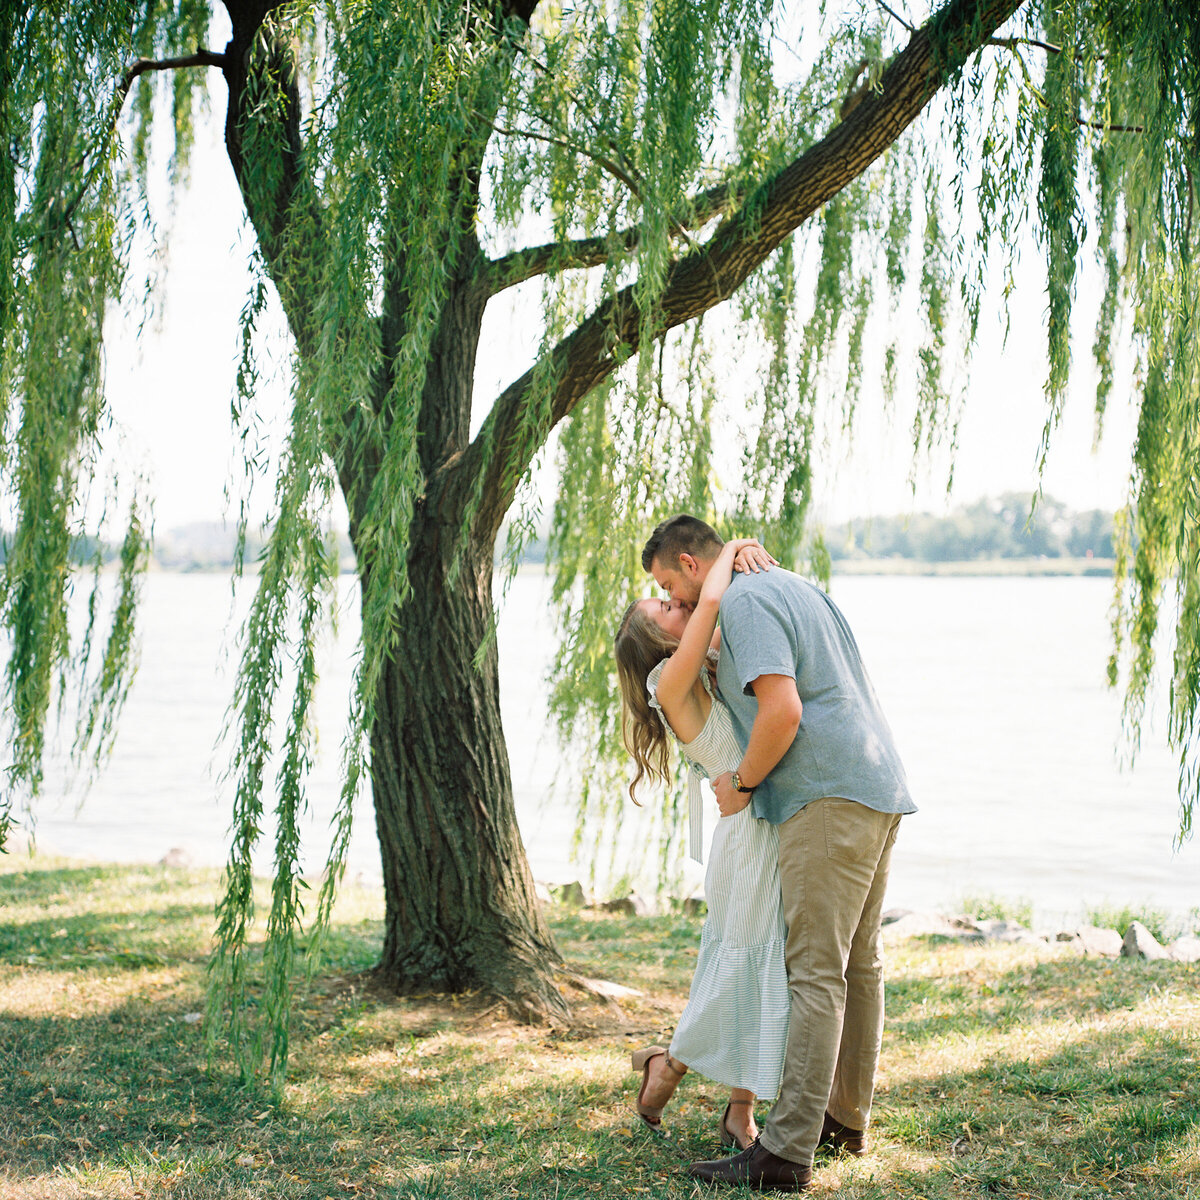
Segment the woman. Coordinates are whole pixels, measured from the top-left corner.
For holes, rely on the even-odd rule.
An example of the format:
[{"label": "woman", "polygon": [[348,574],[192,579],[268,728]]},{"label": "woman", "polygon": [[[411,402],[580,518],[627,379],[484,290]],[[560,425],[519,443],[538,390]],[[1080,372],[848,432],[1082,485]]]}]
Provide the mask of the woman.
[{"label": "woman", "polygon": [[[746,809],[718,821],[704,882],[708,910],[689,998],[669,1047],[652,1046],[633,1053],[632,1068],[643,1073],[635,1110],[646,1124],[657,1130],[665,1104],[689,1067],[732,1089],[719,1126],[722,1143],[746,1149],[757,1136],[753,1107],[756,1096],[771,1098],[777,1094],[786,1040],[789,1004],[784,956],[785,928],[781,909],[776,830]],[[614,645],[624,712],[624,740],[638,767],[630,795],[645,775],[668,783],[671,739],[676,741],[694,769],[710,778],[738,766],[743,752],[734,735],[729,712],[715,691],[716,624],[720,600],[735,570],[767,569],[776,562],[753,538],[727,542],[706,577],[692,613],[671,600],[647,599],[632,604],[623,617]]]}]

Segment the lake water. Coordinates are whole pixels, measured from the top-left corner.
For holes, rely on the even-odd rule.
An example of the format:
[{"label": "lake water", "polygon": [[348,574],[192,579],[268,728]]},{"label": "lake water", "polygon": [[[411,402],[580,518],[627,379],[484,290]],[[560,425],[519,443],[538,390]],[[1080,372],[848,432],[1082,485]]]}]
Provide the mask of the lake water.
[{"label": "lake water", "polygon": [[[901,749],[920,812],[904,821],[893,867],[889,905],[949,909],[965,894],[1031,899],[1041,924],[1075,918],[1086,904],[1142,904],[1181,915],[1200,904],[1200,851],[1194,841],[1173,852],[1177,823],[1176,772],[1161,711],[1151,714],[1135,768],[1121,769],[1120,697],[1104,686],[1111,584],[1098,578],[917,578],[884,576],[834,579],[833,594],[851,622]],[[36,822],[40,846],[63,854],[115,861],[156,861],[171,847],[183,847],[200,865],[224,862],[230,790],[218,781],[224,757],[216,747],[233,679],[230,583],[219,575],[158,573],[146,580],[141,667],[128,701],[112,760],[80,808],[61,768],[53,764]],[[536,878],[560,882],[580,874],[568,859],[573,818],[570,798],[547,795],[559,751],[547,724],[545,674],[553,647],[546,578],[537,570],[524,569],[510,586],[500,620],[502,700],[519,820]],[[346,578],[341,632],[327,645],[319,701],[320,751],[310,786],[309,868],[319,869],[338,781],[339,754],[357,620],[352,579]],[[350,872],[377,879],[380,865],[368,798],[360,806],[351,853]]]}]

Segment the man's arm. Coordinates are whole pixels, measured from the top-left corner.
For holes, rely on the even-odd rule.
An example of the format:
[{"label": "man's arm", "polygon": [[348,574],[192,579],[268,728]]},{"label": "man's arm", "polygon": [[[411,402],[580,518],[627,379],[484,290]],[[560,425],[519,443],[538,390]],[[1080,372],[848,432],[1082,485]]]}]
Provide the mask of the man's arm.
[{"label": "man's arm", "polygon": [[[799,727],[802,715],[802,705],[793,676],[778,674],[765,674],[757,677],[750,685],[758,702],[758,708],[746,750],[737,769],[743,786],[754,787],[761,783],[789,749]],[[722,816],[732,815],[750,804],[750,794],[734,790],[731,781],[731,771],[718,776],[712,783]]]}]

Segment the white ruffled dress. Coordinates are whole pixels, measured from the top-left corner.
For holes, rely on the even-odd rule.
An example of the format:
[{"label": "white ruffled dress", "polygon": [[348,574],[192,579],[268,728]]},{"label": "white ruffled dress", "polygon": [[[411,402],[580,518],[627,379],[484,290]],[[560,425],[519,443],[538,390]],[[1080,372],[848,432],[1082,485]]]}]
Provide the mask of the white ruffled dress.
[{"label": "white ruffled dress", "polygon": [[[704,883],[708,914],[702,929],[698,959],[687,1002],[670,1044],[670,1055],[715,1082],[746,1089],[765,1099],[777,1097],[785,1053],[790,1005],[784,956],[786,929],[782,913],[776,828],[766,821],[753,817],[749,807],[719,820],[714,834]],[[713,702],[707,721],[696,739],[679,745],[695,771],[710,779],[737,766],[742,756],[728,711],[704,670],[702,678]],[[655,694],[663,663],[646,680],[651,703],[669,729]]]}]

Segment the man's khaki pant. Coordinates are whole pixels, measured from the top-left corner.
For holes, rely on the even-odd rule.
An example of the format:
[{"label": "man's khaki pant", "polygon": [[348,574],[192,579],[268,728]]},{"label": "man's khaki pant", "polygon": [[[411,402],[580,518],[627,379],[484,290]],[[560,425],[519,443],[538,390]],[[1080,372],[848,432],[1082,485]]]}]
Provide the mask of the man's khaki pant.
[{"label": "man's khaki pant", "polygon": [[786,954],[791,1004],[787,1048],[780,1094],[765,1122],[761,1143],[774,1154],[800,1164],[811,1164],[827,1109],[835,1120],[858,1131],[867,1129],[883,1023],[883,981],[880,948],[880,921],[889,865],[900,816],[877,812],[853,801],[831,798],[811,802],[779,827],[779,860],[784,916],[788,926]]}]

